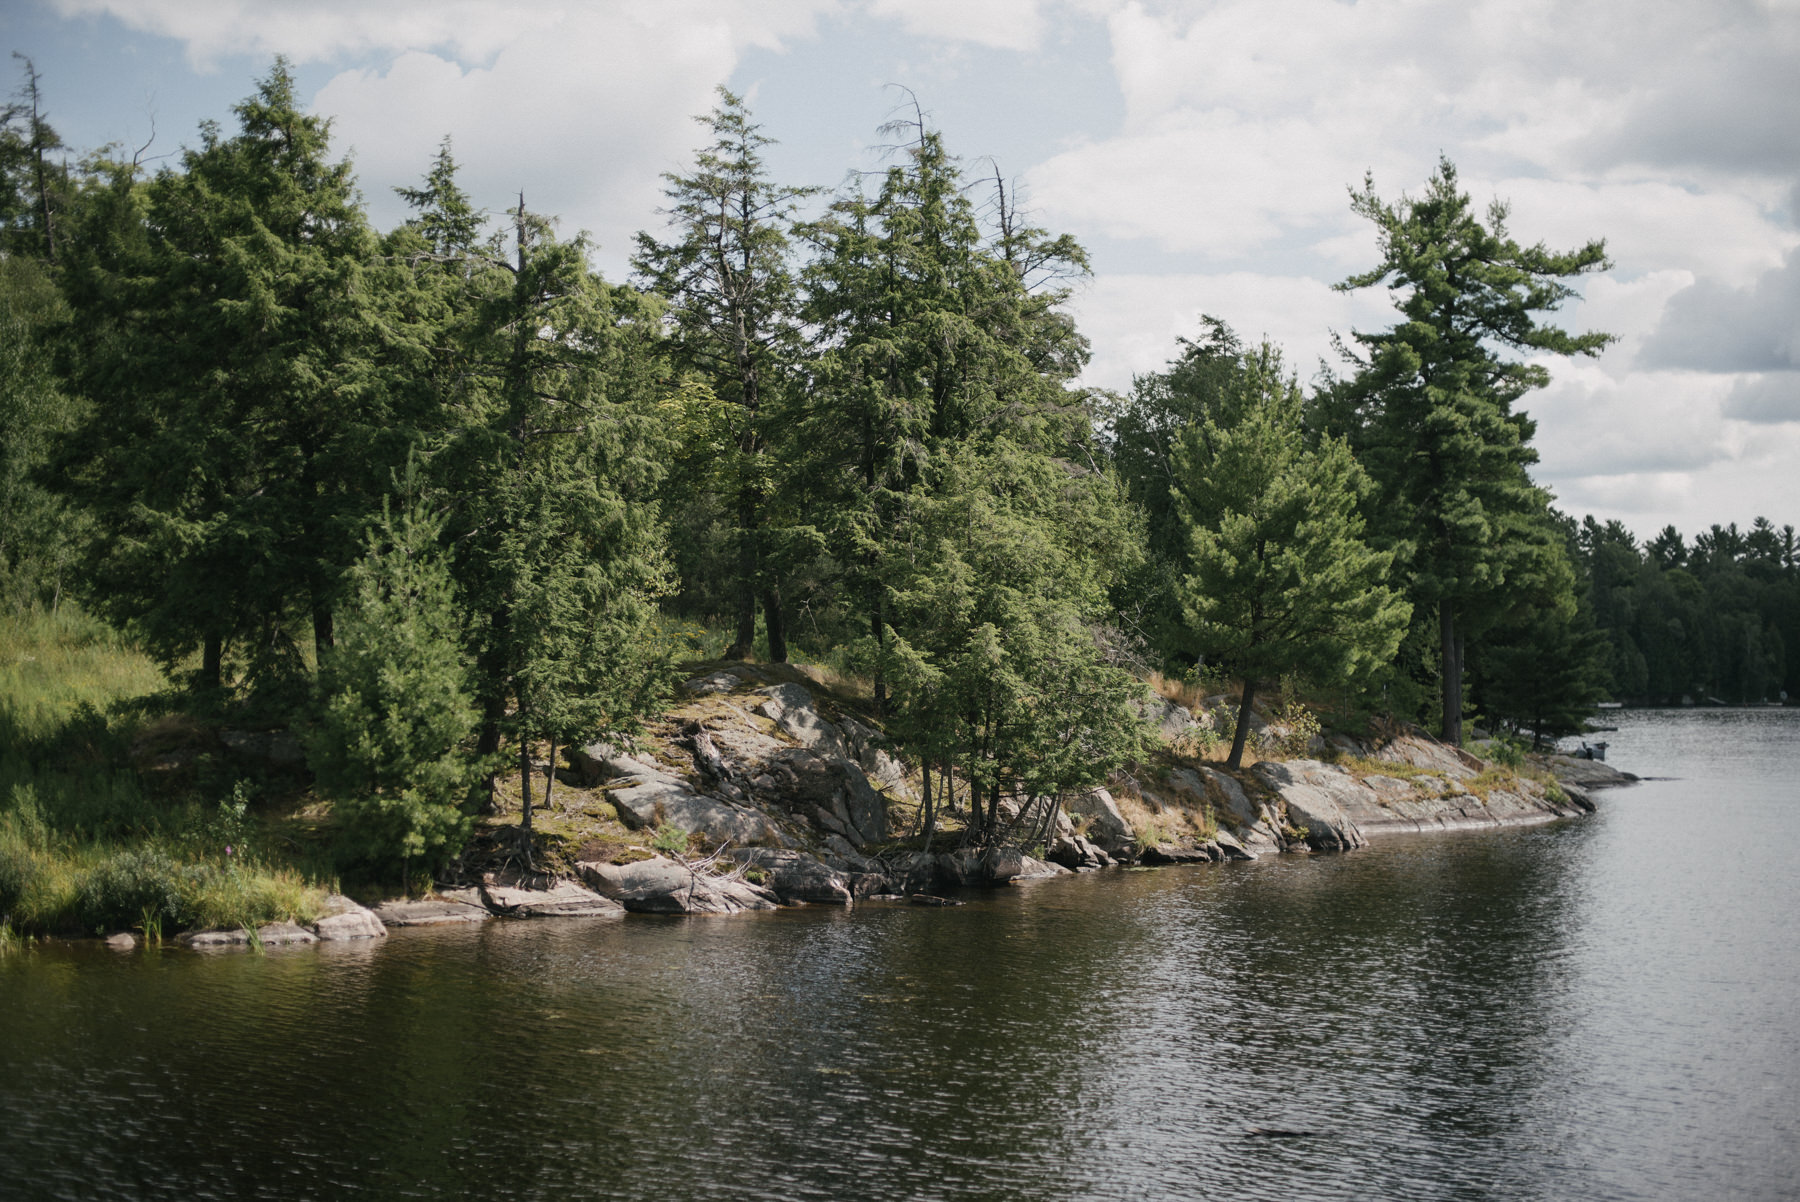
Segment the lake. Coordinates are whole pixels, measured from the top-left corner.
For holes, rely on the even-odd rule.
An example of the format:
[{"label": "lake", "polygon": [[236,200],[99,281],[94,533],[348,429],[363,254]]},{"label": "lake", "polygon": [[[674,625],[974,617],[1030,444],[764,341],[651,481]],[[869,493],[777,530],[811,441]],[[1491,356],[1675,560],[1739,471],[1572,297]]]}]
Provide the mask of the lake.
[{"label": "lake", "polygon": [[492,922],[474,930],[400,930],[374,947],[338,944],[247,953],[115,953],[96,945],[51,945],[0,962],[0,1197],[11,1198],[994,1198],[1793,1198],[1800,1182],[1800,826],[1795,820],[1800,710],[1616,712],[1609,762],[1657,780],[1600,794],[1597,816],[1537,828],[1390,838],[1348,855],[1095,874],[996,891],[949,910],[881,904],[722,918]]}]

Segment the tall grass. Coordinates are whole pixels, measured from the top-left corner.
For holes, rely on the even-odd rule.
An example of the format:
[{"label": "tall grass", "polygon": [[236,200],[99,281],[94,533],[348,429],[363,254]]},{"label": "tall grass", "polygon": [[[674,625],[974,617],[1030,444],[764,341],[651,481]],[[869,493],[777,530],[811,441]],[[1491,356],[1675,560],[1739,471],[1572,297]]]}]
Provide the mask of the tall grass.
[{"label": "tall grass", "polygon": [[[0,927],[65,935],[138,927],[142,930],[244,925],[284,919],[306,921],[318,914],[324,895],[301,871],[258,853],[245,782],[232,780],[223,766],[197,773],[181,790],[149,790],[131,764],[131,746],[149,715],[173,703],[160,668],[118,632],[69,605],[58,611],[0,612]],[[164,716],[155,727],[182,725]]]},{"label": "tall grass", "polygon": [[161,668],[111,627],[67,603],[52,613],[40,609],[0,612],[0,712],[6,724],[4,735],[9,742],[18,738],[41,739],[51,735],[84,704],[102,710],[119,701],[145,697],[167,687]]}]

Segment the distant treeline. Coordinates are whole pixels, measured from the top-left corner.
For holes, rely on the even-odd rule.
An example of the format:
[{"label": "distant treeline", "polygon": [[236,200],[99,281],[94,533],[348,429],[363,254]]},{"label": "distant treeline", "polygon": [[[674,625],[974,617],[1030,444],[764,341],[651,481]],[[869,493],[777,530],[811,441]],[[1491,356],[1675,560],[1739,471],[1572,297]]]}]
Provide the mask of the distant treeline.
[{"label": "distant treeline", "polygon": [[[304,729],[318,781],[375,856],[440,857],[459,842],[477,783],[509,756],[529,797],[533,755],[633,723],[658,703],[691,622],[725,628],[725,655],[787,659],[791,646],[868,677],[891,729],[937,780],[957,779],[980,824],[1004,797],[1088,786],[1136,751],[1135,678],[1152,670],[1262,686],[1284,678],[1345,712],[1422,720],[1455,742],[1466,717],[1547,734],[1568,731],[1609,691],[1756,696],[1784,674],[1779,630],[1792,630],[1792,586],[1792,551],[1767,581],[1747,551],[1630,564],[1577,539],[1531,480],[1533,424],[1516,405],[1549,376],[1526,355],[1597,353],[1610,339],[1542,321],[1573,293],[1564,281],[1607,266],[1600,242],[1563,254],[1510,239],[1503,205],[1477,215],[1446,160],[1418,196],[1389,204],[1366,182],[1353,207],[1377,227],[1383,261],[1340,287],[1388,286],[1400,311],[1393,328],[1348,339],[1340,372],[1304,391],[1270,346],[1246,346],[1218,319],[1124,396],[1075,386],[1089,353],[1064,304],[1088,263],[1074,239],[1030,226],[1004,178],[971,179],[922,116],[890,129],[899,146],[887,167],[834,197],[769,179],[762,135],[739,99],[723,91],[692,166],[668,178],[663,228],[638,236],[630,283],[601,280],[580,237],[564,238],[520,196],[491,212],[463,193],[447,137],[392,231],[371,229],[348,163],[331,158],[327,123],[302,111],[280,62],[234,114],[153,174],[109,147],[71,161],[48,122],[31,67],[0,132],[0,559],[10,604],[54,606],[70,595],[142,642],[205,705]],[[1676,667],[1656,639],[1686,640]]]},{"label": "distant treeline", "polygon": [[1594,621],[1605,640],[1613,695],[1620,699],[1655,704],[1753,703],[1800,696],[1800,658],[1790,648],[1800,648],[1800,553],[1793,524],[1776,529],[1767,518],[1757,517],[1748,531],[1714,525],[1688,543],[1672,525],[1642,544],[1617,520],[1599,524],[1590,517],[1568,530],[1579,551]]}]

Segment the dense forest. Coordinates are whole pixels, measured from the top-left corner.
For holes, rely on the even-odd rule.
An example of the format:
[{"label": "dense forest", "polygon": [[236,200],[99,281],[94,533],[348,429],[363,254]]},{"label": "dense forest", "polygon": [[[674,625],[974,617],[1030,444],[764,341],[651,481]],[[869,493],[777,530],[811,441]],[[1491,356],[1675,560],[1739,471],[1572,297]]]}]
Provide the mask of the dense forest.
[{"label": "dense forest", "polygon": [[1466,721],[1545,737],[1574,732],[1599,699],[1759,701],[1795,687],[1785,648],[1800,637],[1800,577],[1791,525],[1652,538],[1563,516],[1531,478],[1533,425],[1520,402],[1548,380],[1543,355],[1597,355],[1608,336],[1564,331],[1549,320],[1581,276],[1608,266],[1602,242],[1559,253],[1513,240],[1502,204],[1478,214],[1445,160],[1416,196],[1388,202],[1367,181],[1351,203],[1378,231],[1382,260],[1339,287],[1389,289],[1395,324],[1345,339],[1342,360],[1305,388],[1275,347],[1246,344],[1218,317],[1122,396],[1076,385],[1089,352],[1065,305],[1089,267],[1075,240],[1033,226],[1003,178],[974,178],[920,113],[891,127],[892,157],[834,195],[770,178],[764,134],[740,99],[722,90],[694,161],[666,178],[666,209],[637,240],[629,280],[602,280],[585,241],[518,198],[468,197],[447,136],[404,197],[412,217],[386,233],[371,228],[353,176],[279,62],[234,111],[235,130],[208,122],[175,162],[152,172],[114,146],[77,155],[59,141],[30,63],[0,134],[0,600],[17,613],[77,607],[155,655],[189,711],[301,732],[318,793],[332,800],[352,856],[427,864],[453,852],[496,775],[516,770],[529,831],[533,755],[631,727],[660,703],[684,658],[807,658],[870,681],[876,709],[913,762],[966,781],[974,825],[1004,796],[1054,794],[1095,784],[1134,751],[1143,679],[1160,672],[1253,700],[1276,684],[1347,723],[1387,714],[1462,742]]}]

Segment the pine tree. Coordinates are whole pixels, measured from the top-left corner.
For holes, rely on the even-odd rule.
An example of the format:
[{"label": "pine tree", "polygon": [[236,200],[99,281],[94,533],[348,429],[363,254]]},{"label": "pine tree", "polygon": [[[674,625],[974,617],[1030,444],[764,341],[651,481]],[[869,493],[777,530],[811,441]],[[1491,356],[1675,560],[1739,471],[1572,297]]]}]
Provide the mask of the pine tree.
[{"label": "pine tree", "polygon": [[982,443],[1002,437],[1037,453],[1060,457],[1092,441],[1092,413],[1066,386],[1086,361],[1086,346],[1059,307],[1068,294],[1060,280],[1086,272],[1086,257],[1075,243],[1020,224],[1008,202],[997,204],[998,237],[985,236],[955,160],[922,121],[901,127],[916,136],[872,197],[858,193],[835,202],[828,216],[808,229],[816,253],[806,272],[807,307],[819,349],[802,435],[807,456],[802,476],[851,596],[858,600],[876,668],[876,705],[885,706],[884,662],[892,624],[892,579],[906,568],[893,554],[909,540],[914,504],[935,455],[966,442]]},{"label": "pine tree", "polygon": [[510,732],[517,749],[523,807],[522,831],[530,848],[532,742],[548,739],[552,761],[560,744],[605,730],[628,730],[660,694],[664,668],[653,632],[655,598],[666,590],[662,535],[654,500],[662,443],[655,430],[653,394],[663,384],[655,306],[628,288],[609,286],[590,269],[584,239],[561,241],[521,200],[512,220],[510,257],[491,251],[462,257],[471,300],[451,337],[460,349],[458,421],[433,466],[455,499],[447,532],[456,545],[455,572],[467,610],[482,728],[477,750],[490,757]]},{"label": "pine tree", "polygon": [[0,257],[0,605],[59,604],[87,527],[86,518],[43,483],[59,441],[79,423],[80,411],[77,401],[66,395],[54,370],[52,336],[67,314],[51,278],[38,260],[22,256]]},{"label": "pine tree", "polygon": [[141,204],[142,236],[115,231],[114,252],[90,256],[70,273],[77,342],[71,361],[76,382],[96,407],[77,440],[86,460],[72,466],[81,493],[110,529],[93,566],[102,606],[116,619],[135,621],[165,662],[179,663],[196,644],[204,647],[200,684],[218,688],[226,644],[236,641],[254,679],[293,680],[303,671],[295,620],[309,624],[313,646],[328,650],[339,581],[358,553],[362,529],[404,447],[390,437],[385,394],[370,351],[379,334],[365,274],[375,252],[347,163],[329,161],[328,122],[299,111],[287,65],[281,61],[237,109],[242,132],[228,140],[209,122],[178,170],[164,170],[133,198],[121,194],[106,220],[118,220]]},{"label": "pine tree", "polygon": [[1343,291],[1387,284],[1404,319],[1388,332],[1353,335],[1365,353],[1353,378],[1328,393],[1320,412],[1326,427],[1347,436],[1380,489],[1378,534],[1384,544],[1400,551],[1414,608],[1437,611],[1439,632],[1442,734],[1452,744],[1461,741],[1464,640],[1513,608],[1505,591],[1545,557],[1548,496],[1530,483],[1534,423],[1514,406],[1526,393],[1549,382],[1542,364],[1505,357],[1504,352],[1596,355],[1613,339],[1599,332],[1573,335],[1537,319],[1576,294],[1563,280],[1608,267],[1602,241],[1565,253],[1521,246],[1506,233],[1507,206],[1493,202],[1485,225],[1474,215],[1451,162],[1442,159],[1421,196],[1390,204],[1377,197],[1371,178],[1352,199],[1352,208],[1377,226],[1383,263],[1338,285]]},{"label": "pine tree", "polygon": [[320,792],[334,799],[351,857],[380,871],[397,866],[404,877],[436,868],[459,851],[471,824],[461,807],[475,767],[469,744],[476,722],[460,641],[461,621],[441,539],[444,520],[429,510],[419,476],[409,464],[399,513],[386,513],[370,535],[364,556],[350,568],[335,646],[322,658],[316,685],[319,718],[307,737],[309,760]]},{"label": "pine tree", "polygon": [[1146,555],[1141,569],[1121,581],[1115,590],[1115,604],[1162,662],[1191,667],[1201,650],[1192,643],[1192,630],[1182,617],[1179,593],[1182,579],[1190,573],[1189,534],[1176,504],[1174,451],[1184,428],[1217,415],[1246,365],[1246,349],[1226,322],[1203,316],[1204,333],[1198,339],[1180,339],[1178,354],[1162,371],[1135,376],[1130,395],[1114,401],[1105,416],[1109,458],[1131,501],[1144,514]]},{"label": "pine tree", "polygon": [[697,157],[692,173],[666,175],[672,241],[664,243],[640,232],[634,266],[651,289],[670,301],[671,349],[677,365],[696,374],[720,403],[727,454],[706,456],[705,484],[722,493],[733,523],[736,631],[726,658],[745,658],[753,648],[756,604],[761,599],[771,658],[780,663],[788,658],[778,566],[782,532],[770,529],[771,503],[780,489],[780,444],[806,343],[800,326],[789,234],[797,204],[817,189],[776,186],[768,179],[761,149],[772,143],[752,121],[742,99],[721,87],[719,106],[701,120],[714,139]]},{"label": "pine tree", "polygon": [[1258,682],[1289,673],[1331,682],[1352,678],[1394,655],[1410,614],[1410,606],[1384,584],[1393,555],[1372,550],[1362,539],[1363,521],[1356,509],[1368,486],[1346,443],[1330,437],[1307,449],[1302,430],[1303,403],[1297,383],[1282,378],[1279,356],[1265,345],[1249,362],[1216,416],[1186,428],[1174,453],[1177,505],[1190,534],[1193,571],[1183,582],[1182,599],[1198,645],[1243,677],[1243,691],[1228,767],[1240,766]]},{"label": "pine tree", "polygon": [[21,63],[24,77],[14,102],[0,109],[0,250],[8,255],[30,257],[54,266],[65,235],[60,226],[72,186],[66,166],[49,160],[52,153],[66,148],[45,115],[41,77],[31,59],[15,50],[13,57]]},{"label": "pine tree", "polygon": [[891,581],[895,632],[889,652],[894,690],[893,727],[944,783],[960,772],[970,797],[970,830],[989,844],[1000,838],[999,805],[1002,799],[1056,798],[1099,783],[1136,749],[1136,722],[1128,704],[1142,689],[1112,653],[1106,627],[1108,588],[1130,564],[1129,515],[1109,478],[1030,451],[1002,438],[988,445],[947,448],[933,461],[928,488],[920,492],[909,543],[897,557],[907,567]]}]

